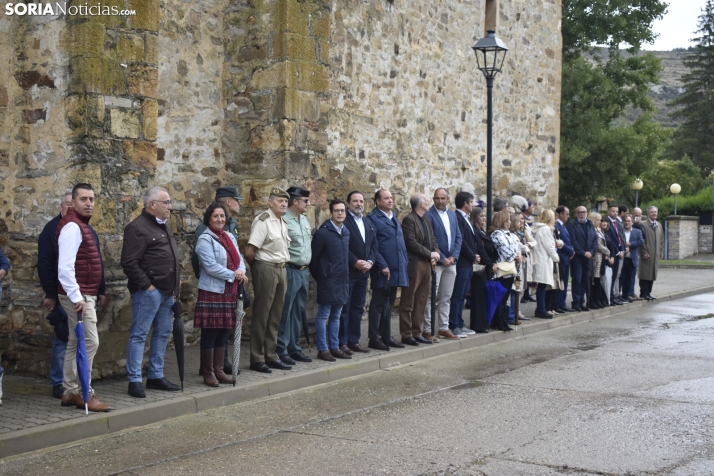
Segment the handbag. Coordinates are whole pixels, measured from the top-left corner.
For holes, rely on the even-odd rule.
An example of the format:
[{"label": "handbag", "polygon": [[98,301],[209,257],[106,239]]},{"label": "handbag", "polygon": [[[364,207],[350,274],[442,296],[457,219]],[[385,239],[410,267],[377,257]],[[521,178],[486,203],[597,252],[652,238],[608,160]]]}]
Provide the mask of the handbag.
[{"label": "handbag", "polygon": [[514,261],[510,261],[508,262],[501,262],[497,263],[497,277],[499,278],[503,277],[517,274],[516,266]]},{"label": "handbag", "polygon": [[479,264],[473,264],[472,267],[474,273],[482,270],[485,269],[485,265]]}]

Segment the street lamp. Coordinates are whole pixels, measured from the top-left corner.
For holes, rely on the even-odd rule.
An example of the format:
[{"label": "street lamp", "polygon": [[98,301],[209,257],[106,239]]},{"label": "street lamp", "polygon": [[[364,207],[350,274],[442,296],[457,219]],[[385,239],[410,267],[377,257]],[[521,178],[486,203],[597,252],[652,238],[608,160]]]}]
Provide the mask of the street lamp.
[{"label": "street lamp", "polygon": [[492,151],[493,145],[492,141],[493,125],[493,100],[492,96],[494,79],[501,70],[508,50],[504,43],[496,37],[495,30],[489,30],[486,37],[481,39],[472,47],[475,52],[477,60],[478,68],[485,76],[487,83],[487,228],[490,228],[492,217]]},{"label": "street lamp", "polygon": [[639,191],[643,188],[643,182],[640,178],[636,178],[633,183],[632,185],[632,189],[635,190],[636,194],[635,207],[636,209],[638,206],[638,195]]},{"label": "street lamp", "polygon": [[674,195],[674,214],[676,217],[677,213],[677,196],[681,191],[681,187],[679,184],[673,183],[670,188],[670,192]]}]

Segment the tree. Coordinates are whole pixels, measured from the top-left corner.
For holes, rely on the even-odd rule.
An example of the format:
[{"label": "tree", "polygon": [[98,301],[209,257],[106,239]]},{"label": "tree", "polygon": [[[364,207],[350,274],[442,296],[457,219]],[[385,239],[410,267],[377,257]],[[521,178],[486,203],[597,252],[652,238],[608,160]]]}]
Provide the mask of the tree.
[{"label": "tree", "polygon": [[[686,156],[678,160],[660,160],[656,166],[644,173],[641,177],[644,182],[644,186],[640,193],[641,203],[646,203],[668,197],[671,197],[670,187],[672,183],[677,183],[682,187],[681,196],[693,196],[701,190],[709,187],[709,183],[707,179],[702,176],[698,167]],[[631,197],[634,199],[634,192]]]},{"label": "tree", "polygon": [[[654,41],[652,22],[663,15],[667,5],[662,0],[563,0],[563,73],[561,103],[560,202],[567,205],[594,204],[599,196],[615,196],[630,185],[633,179],[655,165],[669,139],[669,132],[653,121],[652,114],[654,107],[647,94],[649,84],[658,83],[662,64],[653,54],[638,54],[641,44]],[[642,110],[640,117],[632,124],[618,124],[629,107]],[[620,51],[620,46],[627,46],[627,52]]]},{"label": "tree", "polygon": [[670,117],[684,120],[675,133],[673,142],[667,154],[676,160],[687,154],[701,170],[703,176],[707,176],[714,168],[714,0],[707,0],[700,16],[695,34],[700,35],[690,41],[696,45],[691,53],[682,61],[689,71],[682,78],[684,92],[670,104],[679,107]]}]

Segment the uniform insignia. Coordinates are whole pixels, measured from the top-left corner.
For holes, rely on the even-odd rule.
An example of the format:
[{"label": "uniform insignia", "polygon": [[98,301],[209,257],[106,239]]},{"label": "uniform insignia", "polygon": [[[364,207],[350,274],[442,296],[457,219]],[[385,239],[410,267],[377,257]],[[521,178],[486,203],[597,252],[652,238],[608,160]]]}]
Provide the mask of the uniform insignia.
[{"label": "uniform insignia", "polygon": [[269,214],[267,212],[263,212],[259,217],[260,221],[264,221],[268,219],[269,218]]}]

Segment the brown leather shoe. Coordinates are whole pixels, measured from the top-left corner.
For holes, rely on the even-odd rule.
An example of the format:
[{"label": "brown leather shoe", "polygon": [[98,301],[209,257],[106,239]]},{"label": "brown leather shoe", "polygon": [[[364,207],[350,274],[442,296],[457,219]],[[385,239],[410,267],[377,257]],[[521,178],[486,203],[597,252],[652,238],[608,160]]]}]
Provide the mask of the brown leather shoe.
[{"label": "brown leather shoe", "polygon": [[330,362],[335,362],[336,360],[332,355],[330,351],[318,351],[317,358],[321,360],[324,360]]},{"label": "brown leather shoe", "polygon": [[356,344],[350,344],[349,343],[348,348],[354,352],[357,352],[366,353],[370,352],[370,349],[363,347],[358,343]]},{"label": "brown leather shoe", "polygon": [[440,336],[448,340],[458,340],[460,339],[449,330],[444,330],[446,331],[440,331],[438,332],[438,336]]},{"label": "brown leather shoe", "polygon": [[84,409],[84,402],[81,394],[64,394],[61,398],[61,407],[70,407],[74,406],[79,407],[81,404],[81,408]]},{"label": "brown leather shoe", "polygon": [[340,350],[344,353],[349,356],[353,355],[353,352],[349,349],[347,345],[343,345],[339,350]]},{"label": "brown leather shoe", "polygon": [[424,332],[423,334],[422,332],[422,337],[427,340],[429,340],[435,343],[439,343],[439,339],[431,334],[430,332]]},{"label": "brown leather shoe", "polygon": [[333,357],[341,359],[350,359],[353,358],[342,351],[343,350],[337,349],[330,349],[330,351],[329,351]]},{"label": "brown leather shoe", "polygon": [[[96,396],[92,394],[89,399],[87,403],[88,410],[94,412],[107,412],[111,410],[109,406],[100,402]],[[76,408],[84,410],[85,408],[84,403],[76,405]]]}]

